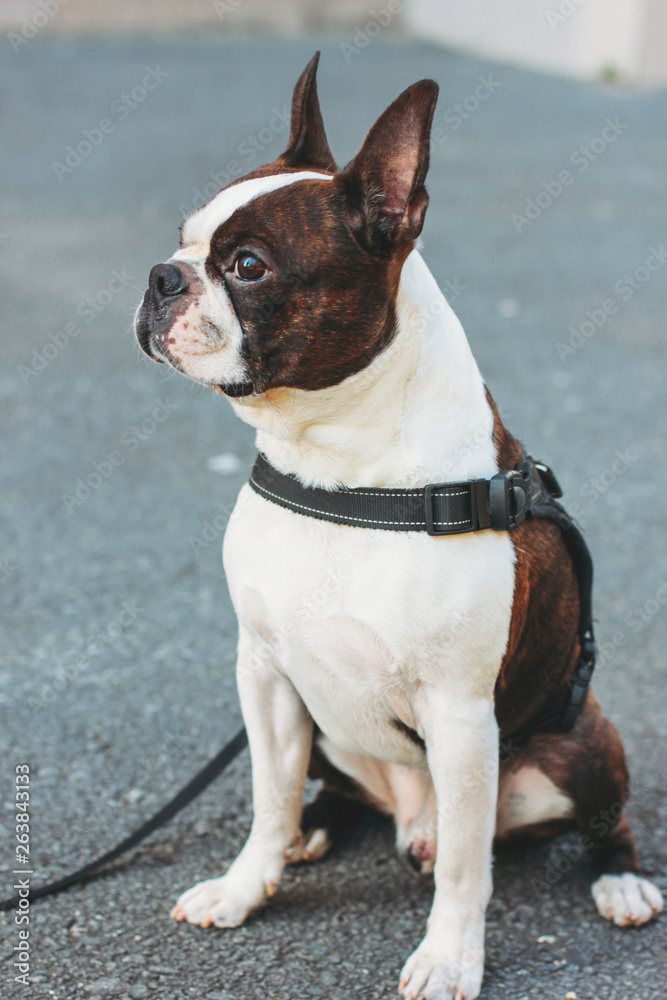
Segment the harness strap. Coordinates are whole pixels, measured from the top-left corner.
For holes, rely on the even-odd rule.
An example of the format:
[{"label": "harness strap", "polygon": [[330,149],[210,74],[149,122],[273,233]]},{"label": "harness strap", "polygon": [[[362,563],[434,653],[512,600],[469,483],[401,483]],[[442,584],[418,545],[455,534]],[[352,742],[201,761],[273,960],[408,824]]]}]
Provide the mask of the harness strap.
[{"label": "harness strap", "polygon": [[437,483],[414,489],[359,488],[330,490],[304,486],[294,475],[281,473],[260,452],[249,478],[250,487],[266,500],[302,515],[356,527],[401,531],[425,531],[434,536],[458,534],[490,529],[510,532],[525,520],[539,517],[548,519],[557,525],[570,553],[578,580],[580,605],[578,633],[580,654],[571,678],[569,700],[549,710],[511,739],[513,743],[524,743],[533,733],[548,726],[571,729],[583,711],[595,664],[595,647],[592,618],[592,594],[593,566],[589,550],[577,525],[557,500],[563,493],[549,466],[536,461],[522,450],[522,457],[514,469],[499,472],[489,479],[479,479],[450,483]]},{"label": "harness strap", "polygon": [[[596,661],[596,647],[594,638],[592,614],[592,599],[593,565],[589,549],[579,529],[573,520],[553,498],[549,498],[543,505],[538,505],[534,515],[548,518],[558,526],[570,553],[578,580],[580,609],[578,635],[580,646],[579,656],[572,675],[569,680],[570,696],[558,724],[563,729],[572,729],[584,709]],[[537,728],[544,728],[549,722],[544,722]]]}]

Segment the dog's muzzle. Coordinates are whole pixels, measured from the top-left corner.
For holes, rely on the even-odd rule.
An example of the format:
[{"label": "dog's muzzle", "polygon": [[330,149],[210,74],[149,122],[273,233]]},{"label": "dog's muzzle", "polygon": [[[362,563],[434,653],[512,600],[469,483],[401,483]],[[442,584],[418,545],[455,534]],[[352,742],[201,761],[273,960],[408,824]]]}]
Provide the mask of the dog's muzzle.
[{"label": "dog's muzzle", "polygon": [[136,336],[141,348],[152,360],[162,363],[166,352],[165,342],[167,333],[175,317],[182,309],[181,304],[185,295],[191,288],[189,277],[181,266],[173,262],[156,264],[150,272],[148,286],[143,302],[138,311],[135,323]]},{"label": "dog's muzzle", "polygon": [[[135,318],[135,332],[140,347],[149,358],[160,363],[168,361],[171,366],[185,375],[189,374],[178,351],[171,351],[169,344],[175,342],[171,332],[177,318],[188,310],[204,290],[204,285],[194,268],[185,262],[171,260],[154,266],[150,272],[148,287]],[[249,395],[257,390],[252,380],[239,382],[205,383],[227,396],[236,398]]]}]

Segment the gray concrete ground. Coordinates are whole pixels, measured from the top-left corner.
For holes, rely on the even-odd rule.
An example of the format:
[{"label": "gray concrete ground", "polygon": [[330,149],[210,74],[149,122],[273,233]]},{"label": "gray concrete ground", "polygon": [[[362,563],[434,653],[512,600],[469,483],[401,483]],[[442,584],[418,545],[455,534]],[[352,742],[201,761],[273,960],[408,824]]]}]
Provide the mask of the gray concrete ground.
[{"label": "gray concrete ground", "polygon": [[[287,135],[279,117],[316,42],[183,40],[59,41],[0,53],[4,99],[1,214],[3,294],[1,597],[3,604],[0,855],[5,896],[12,886],[14,834],[13,777],[17,763],[32,767],[31,846],[35,884],[62,874],[114,843],[173,794],[240,724],[234,677],[235,624],[220,564],[221,525],[254,457],[251,431],[234,420],[226,402],[140,357],[129,326],[150,267],[174,249],[181,208],[194,206],[214,172],[244,170],[279,153]],[[667,637],[665,538],[665,171],[667,95],[589,86],[492,65],[423,45],[379,39],[352,53],[327,40],[320,75],[322,102],[333,148],[342,161],[351,156],[375,117],[406,85],[428,74],[441,83],[424,242],[426,259],[452,299],[508,425],[556,469],[597,558],[596,607],[603,650],[596,691],[625,738],[634,779],[630,811],[648,871],[667,889],[664,648]],[[371,818],[319,865],[290,869],[279,893],[262,914],[237,931],[200,930],[167,919],[176,895],[195,880],[219,873],[236,854],[249,824],[249,762],[245,755],[223,779],[112,876],[32,907],[30,984],[13,984],[10,954],[19,930],[5,914],[1,996],[34,1000],[107,997],[215,1000],[392,997],[401,965],[422,934],[431,892],[394,853],[389,825]],[[485,1000],[662,1000],[667,992],[667,919],[640,931],[616,930],[598,917],[589,894],[590,863],[569,863],[562,842],[498,856],[488,923]],[[238,456],[240,467],[223,475],[206,464],[220,454]],[[157,86],[141,90],[149,69]]]}]

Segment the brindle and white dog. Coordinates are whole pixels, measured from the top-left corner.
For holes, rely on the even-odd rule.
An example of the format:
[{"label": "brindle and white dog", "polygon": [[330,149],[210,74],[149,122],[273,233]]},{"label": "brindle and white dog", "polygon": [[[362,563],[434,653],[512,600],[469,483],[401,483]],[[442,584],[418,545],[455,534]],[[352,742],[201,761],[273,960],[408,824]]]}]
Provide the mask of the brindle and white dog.
[{"label": "brindle and white dog", "polygon": [[[318,859],[361,801],[395,817],[398,845],[422,871],[435,871],[435,894],[425,937],[403,967],[399,988],[405,997],[474,1000],[482,983],[485,910],[490,897],[493,838],[542,837],[578,827],[594,843],[603,872],[591,889],[599,912],[622,927],[646,923],[663,907],[659,889],[643,877],[628,820],[619,814],[629,789],[621,737],[591,695],[574,730],[539,732],[500,769],[499,746],[565,696],[578,653],[578,585],[568,551],[548,521],[533,519],[510,534],[491,530],[445,537],[353,527],[310,518],[270,503],[245,484],[225,535],[224,564],[239,624],[238,685],[252,756],[254,820],[248,842],[225,875],[198,884],[179,898],[172,916],[203,926],[237,926],[276,890],[286,861]],[[521,447],[503,425],[472,355],[462,328],[416,248],[429,198],[424,187],[437,85],[426,79],[405,90],[374,125],[354,161],[337,170],[324,131],[315,87],[316,55],[296,84],[288,149],[274,161],[226,187],[183,223],[180,247],[168,262],[155,266],[135,324],[140,345],[149,356],[228,396],[238,416],[257,428],[257,445],[275,467],[311,487],[415,487],[434,482],[487,478],[519,461]],[[302,790],[307,773],[324,778],[323,792],[302,820]],[[311,596],[326,593],[315,613],[303,613]]]}]

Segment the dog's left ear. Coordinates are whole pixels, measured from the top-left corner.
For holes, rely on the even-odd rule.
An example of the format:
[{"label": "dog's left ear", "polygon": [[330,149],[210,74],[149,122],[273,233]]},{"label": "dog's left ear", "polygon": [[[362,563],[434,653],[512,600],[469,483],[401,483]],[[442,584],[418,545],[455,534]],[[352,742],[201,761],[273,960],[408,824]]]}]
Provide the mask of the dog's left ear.
[{"label": "dog's left ear", "polygon": [[429,164],[430,131],[439,89],[435,82],[427,79],[414,84],[402,93],[379,118],[368,134],[359,153],[340,175],[346,195],[349,222],[358,240],[372,252],[391,254],[399,243],[416,240],[422,230],[428,197],[424,184]]},{"label": "dog's left ear", "polygon": [[303,72],[295,87],[292,103],[290,133],[287,149],[279,159],[287,166],[305,168],[317,168],[335,171],[336,165],[325,132],[317,92],[316,75],[320,54],[318,50]]}]

